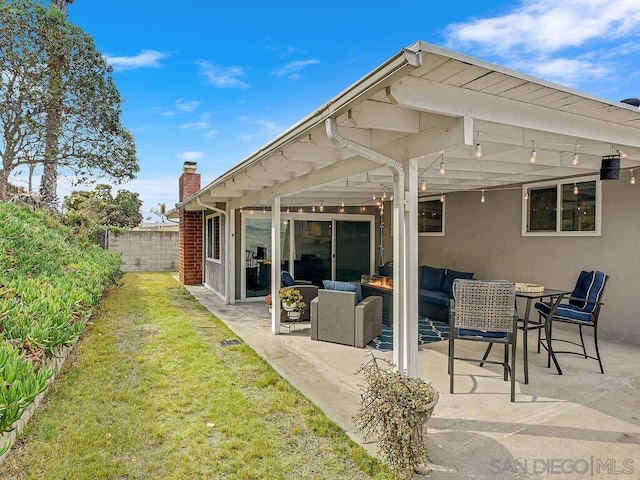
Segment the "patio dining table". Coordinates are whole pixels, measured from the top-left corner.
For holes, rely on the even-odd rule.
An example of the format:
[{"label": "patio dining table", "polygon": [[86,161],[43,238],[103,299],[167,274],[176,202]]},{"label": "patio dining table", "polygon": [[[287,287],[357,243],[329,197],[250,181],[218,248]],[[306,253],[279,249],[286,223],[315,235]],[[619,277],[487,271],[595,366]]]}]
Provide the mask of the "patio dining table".
[{"label": "patio dining table", "polygon": [[[538,330],[538,336],[537,349],[539,354],[541,345],[546,349],[550,357],[553,361],[559,375],[563,374],[562,373],[553,350],[549,332],[550,324],[548,320],[534,320],[530,318],[532,301],[542,300],[548,298],[551,303],[552,311],[555,310],[555,306],[561,302],[565,295],[571,294],[571,291],[551,289],[546,289],[536,292],[516,291],[516,297],[526,299],[526,304],[524,316],[518,319],[519,327],[523,332],[523,353],[524,375],[524,383],[528,385],[528,330]],[[540,334],[541,329],[545,329],[545,339],[543,344]]]}]

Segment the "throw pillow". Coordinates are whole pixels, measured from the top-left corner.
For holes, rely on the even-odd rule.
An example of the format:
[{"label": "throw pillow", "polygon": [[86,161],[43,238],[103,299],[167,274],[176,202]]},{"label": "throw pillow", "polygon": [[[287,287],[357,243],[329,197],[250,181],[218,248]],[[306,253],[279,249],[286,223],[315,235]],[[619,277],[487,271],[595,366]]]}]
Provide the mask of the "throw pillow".
[{"label": "throw pillow", "polygon": [[356,299],[359,304],[362,300],[362,294],[361,287],[360,283],[353,282],[348,282],[328,280],[323,280],[323,284],[324,288],[328,290],[343,291],[352,292],[356,293]]},{"label": "throw pillow", "polygon": [[452,289],[453,281],[456,279],[472,279],[474,274],[473,272],[462,272],[448,269],[445,276],[440,290],[445,293],[449,293]]},{"label": "throw pillow", "polygon": [[420,267],[421,273],[421,279],[420,288],[428,290],[436,291],[440,290],[440,287],[444,279],[445,275],[445,268],[436,268],[425,265]]},{"label": "throw pillow", "polygon": [[288,271],[281,271],[281,278],[282,286],[287,287],[292,286],[295,284],[294,280]]}]

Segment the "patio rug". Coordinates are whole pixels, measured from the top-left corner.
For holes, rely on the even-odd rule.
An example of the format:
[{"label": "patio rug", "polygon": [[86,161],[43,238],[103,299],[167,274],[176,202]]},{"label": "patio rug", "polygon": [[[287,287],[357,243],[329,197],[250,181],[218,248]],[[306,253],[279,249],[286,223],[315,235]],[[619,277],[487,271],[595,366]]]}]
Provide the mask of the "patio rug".
[{"label": "patio rug", "polygon": [[[449,327],[448,323],[430,319],[423,317],[418,317],[418,345],[444,340],[448,339],[448,331]],[[373,339],[367,346],[374,349],[382,351],[389,351],[393,349],[393,329],[389,326],[383,325],[383,330],[382,335]]]}]

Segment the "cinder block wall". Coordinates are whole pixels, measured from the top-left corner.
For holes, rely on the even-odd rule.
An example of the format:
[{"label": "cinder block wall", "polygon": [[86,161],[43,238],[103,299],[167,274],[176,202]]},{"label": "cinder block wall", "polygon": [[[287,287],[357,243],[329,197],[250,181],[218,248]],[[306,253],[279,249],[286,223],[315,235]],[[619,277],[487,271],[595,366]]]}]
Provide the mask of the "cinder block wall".
[{"label": "cinder block wall", "polygon": [[108,250],[120,253],[123,261],[122,270],[126,272],[155,271],[178,271],[178,255],[179,231],[132,231],[117,235],[110,233],[109,237]]}]

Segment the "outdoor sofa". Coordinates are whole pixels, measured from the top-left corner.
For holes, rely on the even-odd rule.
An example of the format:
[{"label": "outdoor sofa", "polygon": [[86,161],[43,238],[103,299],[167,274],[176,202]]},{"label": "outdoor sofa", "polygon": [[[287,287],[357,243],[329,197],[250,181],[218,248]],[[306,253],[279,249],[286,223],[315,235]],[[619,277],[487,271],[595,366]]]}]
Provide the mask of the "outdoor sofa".
[{"label": "outdoor sofa", "polygon": [[473,279],[474,272],[463,272],[445,268],[440,268],[424,265],[419,267],[418,286],[418,309],[420,315],[435,320],[449,322],[449,309],[451,298],[451,292],[454,279]]}]

